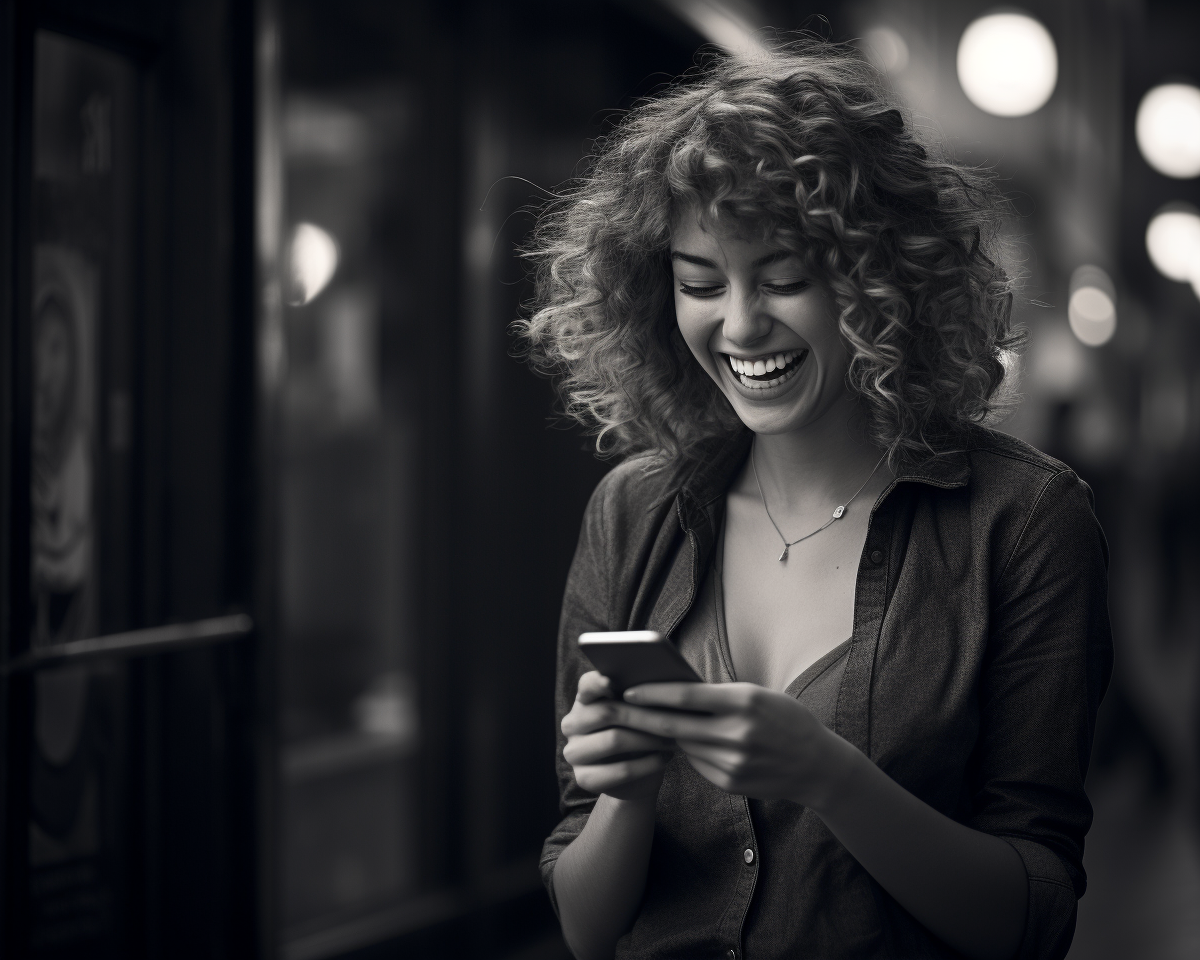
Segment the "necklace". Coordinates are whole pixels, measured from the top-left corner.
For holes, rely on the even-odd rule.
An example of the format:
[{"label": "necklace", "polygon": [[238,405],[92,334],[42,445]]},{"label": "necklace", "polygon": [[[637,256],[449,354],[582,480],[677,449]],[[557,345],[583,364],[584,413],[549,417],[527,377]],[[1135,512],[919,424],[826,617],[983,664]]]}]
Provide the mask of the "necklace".
[{"label": "necklace", "polygon": [[862,491],[872,478],[882,463],[886,453],[878,461],[868,477],[858,489],[844,504],[837,506],[829,520],[813,531],[795,540],[789,542],[769,512],[757,472],[754,454],[754,447],[751,451],[751,465],[766,515],[778,533],[784,545],[783,550],[778,558],[778,562],[785,562],[788,558],[790,546],[797,544],[821,532],[843,516],[847,507]]}]

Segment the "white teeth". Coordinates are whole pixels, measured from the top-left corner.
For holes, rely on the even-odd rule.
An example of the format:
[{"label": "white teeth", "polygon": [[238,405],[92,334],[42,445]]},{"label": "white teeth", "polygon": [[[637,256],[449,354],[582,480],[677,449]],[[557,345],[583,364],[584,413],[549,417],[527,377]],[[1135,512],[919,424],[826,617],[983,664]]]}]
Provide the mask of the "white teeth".
[{"label": "white teeth", "polygon": [[739,374],[744,386],[756,389],[774,386],[789,378],[795,371],[795,367],[780,376],[766,381],[749,379],[754,376],[761,377],[776,371],[781,371],[805,352],[800,350],[790,350],[756,360],[745,359],[727,355],[732,369]]},{"label": "white teeth", "polygon": [[769,380],[749,379],[753,376],[764,376],[769,373],[781,370],[803,355],[805,351],[792,350],[754,361],[728,356],[732,369],[740,375],[739,380],[744,387],[751,389],[764,389],[773,387],[791,378],[800,367],[795,366]]}]

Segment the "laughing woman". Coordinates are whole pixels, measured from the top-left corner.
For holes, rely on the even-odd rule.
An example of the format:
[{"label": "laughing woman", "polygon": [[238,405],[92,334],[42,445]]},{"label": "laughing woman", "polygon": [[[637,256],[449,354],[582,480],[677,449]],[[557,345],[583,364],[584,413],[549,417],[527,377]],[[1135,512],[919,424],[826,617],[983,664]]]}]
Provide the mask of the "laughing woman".
[{"label": "laughing woman", "polygon": [[[1112,669],[1104,542],[1086,485],[1065,465],[988,427],[1002,400],[1006,358],[1018,344],[1010,322],[1012,287],[994,247],[1002,206],[988,177],[930,155],[886,98],[870,68],[844,48],[803,40],[713,62],[632,111],[601,147],[589,173],[543,219],[530,253],[538,263],[538,300],[519,328],[536,367],[559,378],[568,411],[596,432],[601,450],[625,458],[599,485],[588,506],[562,609],[557,693],[562,821],[546,842],[541,867],[568,943],[578,958],[1061,958],[1069,946],[1085,881],[1081,854],[1092,811],[1083,789],[1097,707]],[[707,683],[642,685],[617,700],[576,648],[581,631],[656,629],[673,641]]]}]

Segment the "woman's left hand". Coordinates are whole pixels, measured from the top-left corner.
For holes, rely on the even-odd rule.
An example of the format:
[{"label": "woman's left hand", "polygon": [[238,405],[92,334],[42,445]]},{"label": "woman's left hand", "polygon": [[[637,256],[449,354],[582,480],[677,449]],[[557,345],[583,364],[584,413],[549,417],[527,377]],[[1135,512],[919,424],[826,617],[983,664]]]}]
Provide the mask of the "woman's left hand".
[{"label": "woman's left hand", "polygon": [[675,740],[698,772],[724,791],[760,799],[790,799],[820,811],[853,766],[855,748],[821,724],[809,710],[791,697],[751,683],[647,683],[625,692],[625,701],[634,707],[623,713],[622,725]]}]

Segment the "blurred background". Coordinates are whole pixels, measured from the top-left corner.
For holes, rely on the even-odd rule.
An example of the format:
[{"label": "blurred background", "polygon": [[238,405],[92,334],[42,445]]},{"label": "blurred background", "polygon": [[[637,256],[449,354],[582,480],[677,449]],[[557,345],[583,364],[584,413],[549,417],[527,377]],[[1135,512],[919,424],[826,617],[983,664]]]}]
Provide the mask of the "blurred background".
[{"label": "blurred background", "polygon": [[554,423],[552,389],[514,361],[507,326],[531,291],[517,249],[549,193],[583,170],[590,145],[632,104],[687,69],[702,45],[752,49],[758,28],[802,28],[855,44],[881,69],[918,126],[960,160],[994,168],[1018,214],[1008,241],[1024,280],[1016,311],[1029,332],[1019,405],[1003,428],[1068,462],[1092,486],[1112,553],[1110,581],[1118,667],[1100,714],[1088,788],[1096,810],[1072,960],[1179,960],[1200,956],[1200,96],[1200,8],[1193,2],[1057,0],[1004,9],[971,0],[800,3],[669,0],[435,2],[366,0],[1,0],[0,5],[0,383],[0,653],[3,730],[3,955],[18,958],[568,958],[537,874],[541,841],[557,819],[551,686],[558,607],[585,500],[605,470],[583,437]]}]

